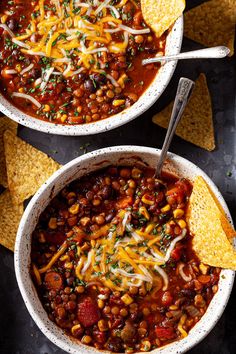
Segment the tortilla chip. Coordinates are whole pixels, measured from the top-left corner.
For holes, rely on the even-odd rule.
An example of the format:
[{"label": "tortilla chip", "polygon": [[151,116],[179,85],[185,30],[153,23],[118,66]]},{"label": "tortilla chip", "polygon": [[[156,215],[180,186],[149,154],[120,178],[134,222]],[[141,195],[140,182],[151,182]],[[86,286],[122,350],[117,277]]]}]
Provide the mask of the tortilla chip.
[{"label": "tortilla chip", "polygon": [[33,195],[37,190],[60,166],[59,164],[42,152],[33,147],[14,135],[11,131],[5,131],[4,136],[4,141],[6,161],[8,182],[9,188],[12,198],[13,203],[18,204],[22,203],[26,199]]},{"label": "tortilla chip", "polygon": [[141,0],[141,6],[143,17],[145,21],[152,29],[155,33],[158,38],[168,29],[173,25],[176,20],[181,16],[185,8],[185,0]]},{"label": "tortilla chip", "polygon": [[231,242],[232,238],[232,237],[236,237],[236,233],[227,218],[224,212],[222,213],[223,209],[220,205],[210,188],[202,177],[198,176],[194,181],[192,194],[191,194],[186,216],[190,231],[193,236],[192,242],[193,248],[200,260],[204,263],[212,266],[236,270],[236,253]]},{"label": "tortilla chip", "polygon": [[[214,130],[212,116],[212,111],[210,95],[208,90],[206,78],[204,74],[200,74],[199,78],[197,79],[190,99],[186,107],[182,117],[176,130],[176,134],[185,140],[190,142],[207,150],[212,151],[215,147]],[[153,118],[153,122],[159,125],[164,128],[167,128],[170,120],[173,104],[173,102],[162,111],[156,114]]]},{"label": "tortilla chip", "polygon": [[184,35],[189,38],[206,46],[211,47],[220,45],[224,45],[230,48],[230,56],[234,55],[234,39],[235,35],[236,13],[236,5],[235,0],[212,0],[204,3],[192,9],[185,13],[184,18]]},{"label": "tortilla chip", "polygon": [[4,131],[7,130],[7,129],[12,131],[15,135],[17,134],[17,130],[18,124],[12,120],[4,116],[0,116],[0,185],[4,186],[3,187],[7,188],[7,176],[5,160],[4,146],[3,137]]},{"label": "tortilla chip", "polygon": [[18,205],[14,205],[11,198],[10,194],[8,190],[5,190],[0,196],[0,244],[1,244],[11,250],[14,251],[15,240],[18,227],[21,217],[23,213],[23,204]]}]

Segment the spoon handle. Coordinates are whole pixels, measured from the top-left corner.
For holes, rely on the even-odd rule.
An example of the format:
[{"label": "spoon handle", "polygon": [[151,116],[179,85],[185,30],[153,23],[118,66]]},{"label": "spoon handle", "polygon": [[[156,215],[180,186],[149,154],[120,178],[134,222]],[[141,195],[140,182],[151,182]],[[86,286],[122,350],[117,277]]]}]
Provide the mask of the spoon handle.
[{"label": "spoon handle", "polygon": [[159,177],[161,175],[161,171],[171,142],[176,129],[182,115],[185,107],[190,97],[193,88],[195,84],[193,81],[187,78],[180,78],[175,99],[169,124],[168,128],[160,156],[159,161],[158,161],[155,173],[155,177]]},{"label": "spoon handle", "polygon": [[224,46],[215,46],[217,47],[206,48],[198,50],[177,54],[178,55],[163,56],[146,59],[142,60],[142,65],[144,65],[156,62],[160,62],[164,61],[166,62],[174,60],[185,59],[194,59],[215,58],[222,58],[226,56],[230,53],[230,49]]}]

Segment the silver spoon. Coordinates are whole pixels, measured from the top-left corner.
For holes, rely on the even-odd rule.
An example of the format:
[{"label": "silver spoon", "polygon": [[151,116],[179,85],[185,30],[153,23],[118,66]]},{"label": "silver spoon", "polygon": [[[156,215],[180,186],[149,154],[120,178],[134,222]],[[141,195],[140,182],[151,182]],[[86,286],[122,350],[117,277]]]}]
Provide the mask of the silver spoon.
[{"label": "silver spoon", "polygon": [[161,175],[161,171],[168,152],[169,147],[178,124],[183,113],[185,107],[190,97],[193,88],[195,84],[193,81],[187,78],[180,78],[175,99],[169,124],[159,159],[156,167],[155,176],[157,178]]},{"label": "silver spoon", "polygon": [[161,56],[142,60],[142,65],[146,65],[152,63],[165,61],[165,62],[182,59],[193,59],[214,58],[221,58],[225,57],[230,53],[230,49],[228,47],[222,46],[216,46],[216,47],[200,49],[200,50],[191,51],[175,55],[165,56]]}]

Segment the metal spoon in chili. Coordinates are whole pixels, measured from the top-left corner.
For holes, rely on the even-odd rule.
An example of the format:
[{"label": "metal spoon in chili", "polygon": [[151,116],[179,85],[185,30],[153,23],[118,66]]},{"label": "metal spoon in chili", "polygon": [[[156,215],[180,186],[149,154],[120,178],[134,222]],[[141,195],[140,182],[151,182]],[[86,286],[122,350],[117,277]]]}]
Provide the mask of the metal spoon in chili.
[{"label": "metal spoon in chili", "polygon": [[155,177],[159,177],[161,175],[161,171],[171,142],[179,122],[181,118],[185,107],[190,97],[193,88],[195,84],[193,81],[187,78],[180,78],[175,99],[169,124],[161,152],[160,157],[158,161],[155,173]]},{"label": "metal spoon in chili", "polygon": [[146,65],[151,63],[162,62],[167,62],[175,60],[185,59],[208,59],[210,58],[217,59],[226,57],[230,53],[230,49],[228,47],[222,46],[217,46],[215,47],[207,48],[176,54],[178,55],[161,56],[142,60],[142,65]]}]

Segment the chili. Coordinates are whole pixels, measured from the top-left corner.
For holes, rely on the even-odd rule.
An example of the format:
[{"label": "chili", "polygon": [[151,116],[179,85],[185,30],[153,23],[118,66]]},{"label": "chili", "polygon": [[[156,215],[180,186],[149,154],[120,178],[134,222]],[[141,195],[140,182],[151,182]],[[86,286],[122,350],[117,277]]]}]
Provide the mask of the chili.
[{"label": "chili", "polygon": [[49,204],[40,217],[32,238],[32,277],[42,303],[50,318],[69,335],[85,344],[104,350],[115,352],[128,352],[149,351],[185,337],[193,326],[201,319],[218,288],[220,269],[202,264],[192,250],[191,238],[185,218],[185,213],[192,187],[191,183],[186,179],[178,179],[172,175],[164,174],[160,180],[153,177],[154,172],[151,168],[109,166],[73,182],[64,188]]}]

